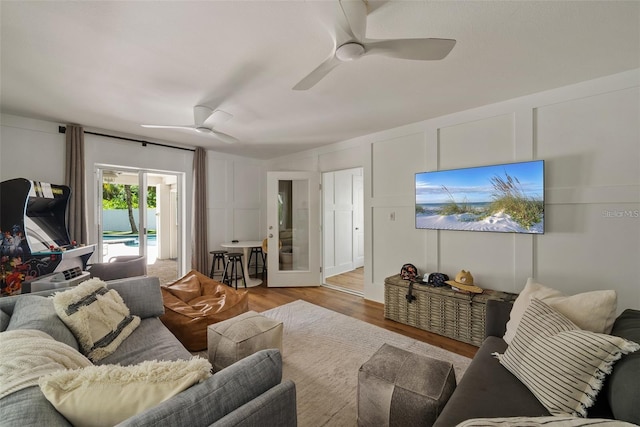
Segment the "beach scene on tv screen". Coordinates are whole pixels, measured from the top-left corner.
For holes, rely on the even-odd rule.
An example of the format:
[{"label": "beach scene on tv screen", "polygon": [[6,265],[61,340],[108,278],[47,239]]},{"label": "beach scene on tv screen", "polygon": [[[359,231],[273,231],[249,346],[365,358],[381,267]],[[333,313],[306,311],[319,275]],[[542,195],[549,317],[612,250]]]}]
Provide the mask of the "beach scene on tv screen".
[{"label": "beach scene on tv screen", "polygon": [[544,161],[539,161],[525,162],[461,169],[419,173],[415,176],[416,206],[416,228],[423,229],[462,230],[542,234],[544,230]]}]

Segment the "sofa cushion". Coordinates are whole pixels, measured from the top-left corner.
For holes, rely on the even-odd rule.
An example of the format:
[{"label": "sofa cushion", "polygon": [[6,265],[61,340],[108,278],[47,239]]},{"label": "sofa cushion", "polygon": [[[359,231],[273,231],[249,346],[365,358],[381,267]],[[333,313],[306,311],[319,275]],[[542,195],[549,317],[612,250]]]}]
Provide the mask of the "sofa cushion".
[{"label": "sofa cushion", "polygon": [[433,427],[451,427],[469,418],[483,417],[488,418],[522,416],[546,416],[551,415],[525,385],[521,382],[491,355],[495,352],[504,352],[507,346],[502,338],[491,336],[484,341],[459,382],[455,390]]},{"label": "sofa cushion", "polygon": [[136,414],[154,406],[185,390],[192,385],[211,376],[211,365],[206,359],[194,358],[190,360],[174,361],[147,361],[140,364],[125,367],[117,365],[90,366],[82,369],[59,371],[40,378],[40,387],[45,396],[61,414],[75,426],[112,426]]},{"label": "sofa cushion", "polygon": [[[640,351],[630,354],[624,355],[616,364],[612,373],[608,378],[603,391],[607,399],[613,415],[618,420],[625,421],[640,425],[640,406],[638,402],[638,385],[640,381]],[[616,320],[612,330],[612,334],[640,344],[640,311],[627,309]]]},{"label": "sofa cushion", "polygon": [[10,320],[10,316],[6,313],[4,311],[0,310],[0,332],[2,332],[6,330],[8,326]]},{"label": "sofa cushion", "polygon": [[[282,361],[279,351],[274,349],[269,349],[258,352],[216,373],[210,378],[190,388],[166,401],[163,405],[157,406],[128,419],[121,423],[118,427],[149,425],[167,426],[188,425],[192,427],[202,427],[210,425],[224,416],[261,395],[280,383],[282,375]],[[270,420],[264,420],[264,425],[268,425]],[[208,404],[208,402],[217,402],[218,404]]]},{"label": "sofa cushion", "polygon": [[529,278],[523,290],[514,302],[504,336],[505,341],[510,344],[515,335],[520,321],[531,300],[535,298],[543,301],[565,316],[580,328],[598,333],[609,333],[615,319],[617,300],[616,292],[612,290],[606,290],[587,292],[570,296],[565,296],[559,291],[538,283],[534,279]]},{"label": "sofa cushion", "polygon": [[124,339],[130,335],[140,323],[140,317],[132,316],[117,291],[107,289],[104,282],[98,279],[90,279],[67,291],[56,293],[53,298],[54,307],[58,315],[74,334],[85,354],[93,361],[97,361],[114,352]]},{"label": "sofa cushion", "polygon": [[7,330],[26,329],[34,329],[44,332],[56,340],[66,344],[77,350],[79,349],[79,345],[74,335],[61,320],[56,313],[51,299],[43,296],[27,295],[22,295],[17,300]]},{"label": "sofa cushion", "polygon": [[613,365],[622,355],[640,349],[639,344],[618,337],[581,330],[567,318],[539,300],[533,299],[524,314],[517,331],[516,335],[504,354],[497,354],[500,362],[525,384],[549,411],[553,415],[586,416],[586,409],[592,405],[603,384],[606,374],[610,373]]},{"label": "sofa cushion", "polygon": [[123,300],[132,315],[138,316],[142,319],[161,316],[164,312],[164,307],[162,301],[162,296],[160,290],[160,283],[158,277],[136,277],[134,278],[120,279],[107,282],[107,288],[116,290]]},{"label": "sofa cushion", "polygon": [[100,360],[97,364],[110,364],[133,365],[149,360],[188,360],[193,356],[162,323],[159,319],[154,317],[141,320],[140,324],[127,339],[123,341],[115,352],[108,356]]},{"label": "sofa cushion", "polygon": [[38,386],[32,386],[5,397],[0,400],[0,423],[4,426],[36,426],[59,427],[71,427],[71,425],[53,406],[45,397]]}]

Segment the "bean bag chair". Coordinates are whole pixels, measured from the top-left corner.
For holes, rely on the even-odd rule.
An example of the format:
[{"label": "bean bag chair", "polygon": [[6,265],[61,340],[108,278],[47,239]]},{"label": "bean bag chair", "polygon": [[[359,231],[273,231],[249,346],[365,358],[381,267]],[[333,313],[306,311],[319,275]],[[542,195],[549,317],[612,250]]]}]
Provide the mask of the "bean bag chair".
[{"label": "bean bag chair", "polygon": [[201,351],[207,349],[207,326],[230,318],[248,311],[248,290],[236,290],[194,270],[192,270],[180,279],[168,285],[161,286],[163,301],[165,312],[160,318],[163,323],[180,341],[189,351]]}]

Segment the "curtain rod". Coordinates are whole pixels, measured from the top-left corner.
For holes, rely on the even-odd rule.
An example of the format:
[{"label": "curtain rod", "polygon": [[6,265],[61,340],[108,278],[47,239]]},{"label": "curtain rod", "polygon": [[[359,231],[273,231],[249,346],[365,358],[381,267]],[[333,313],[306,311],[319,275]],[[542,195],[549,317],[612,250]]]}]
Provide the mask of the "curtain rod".
[{"label": "curtain rod", "polygon": [[[174,146],[171,145],[158,143],[142,140],[130,138],[111,135],[93,132],[87,131],[83,133],[92,135],[105,137],[122,140],[141,143],[143,147],[149,145],[188,151],[195,152],[195,149],[188,148],[184,147]],[[66,126],[59,126],[59,133],[66,133]]]}]

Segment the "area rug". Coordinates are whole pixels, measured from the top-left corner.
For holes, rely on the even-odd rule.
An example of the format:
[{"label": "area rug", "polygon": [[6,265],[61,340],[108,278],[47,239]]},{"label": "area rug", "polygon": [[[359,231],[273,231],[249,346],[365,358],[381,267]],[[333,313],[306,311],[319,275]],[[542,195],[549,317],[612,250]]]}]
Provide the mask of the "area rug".
[{"label": "area rug", "polygon": [[290,379],[296,383],[298,423],[299,427],[340,426],[356,426],[358,369],[385,343],[442,360],[447,360],[453,364],[458,382],[470,363],[470,359],[431,345],[421,342],[301,300],[297,301],[263,312],[265,316],[282,321],[284,326],[283,343],[283,379]]}]

